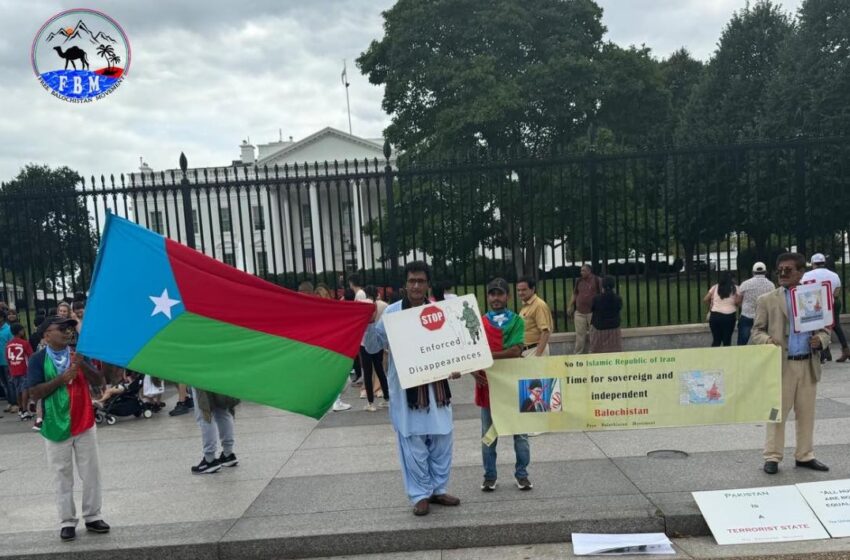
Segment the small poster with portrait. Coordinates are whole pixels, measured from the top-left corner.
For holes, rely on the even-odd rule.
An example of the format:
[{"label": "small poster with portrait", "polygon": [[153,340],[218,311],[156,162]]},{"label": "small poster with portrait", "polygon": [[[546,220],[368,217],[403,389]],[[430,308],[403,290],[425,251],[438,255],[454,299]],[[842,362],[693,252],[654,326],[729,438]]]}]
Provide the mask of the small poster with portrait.
[{"label": "small poster with portrait", "polygon": [[794,329],[795,333],[809,332],[825,328],[831,327],[834,321],[833,312],[833,295],[830,281],[819,283],[813,282],[796,286],[790,290]]}]

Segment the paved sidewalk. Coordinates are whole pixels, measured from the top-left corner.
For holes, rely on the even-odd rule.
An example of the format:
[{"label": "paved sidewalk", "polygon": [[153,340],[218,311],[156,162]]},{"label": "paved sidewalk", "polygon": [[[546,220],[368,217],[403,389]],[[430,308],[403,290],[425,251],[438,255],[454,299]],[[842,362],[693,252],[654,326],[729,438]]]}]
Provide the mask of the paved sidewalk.
[{"label": "paved sidewalk", "polygon": [[[8,415],[0,421],[0,558],[116,558],[149,558],[212,559],[326,557],[351,553],[389,560],[403,556],[378,554],[420,550],[406,559],[539,558],[571,558],[568,542],[571,532],[666,532],[677,539],[681,558],[727,558],[807,553],[808,558],[850,558],[850,539],[752,547],[717,547],[691,498],[691,491],[785,484],[850,477],[850,364],[827,364],[820,386],[815,440],[817,456],[833,469],[825,474],[795,469],[791,453],[773,478],[761,472],[764,425],[745,425],[587,433],[545,434],[532,439],[531,492],[519,492],[512,481],[513,451],[507,440],[499,445],[500,485],[495,493],[481,493],[480,425],[470,377],[454,382],[455,420],[454,466],[450,491],[463,499],[460,508],[433,507],[430,516],[415,518],[403,492],[394,436],[385,411],[365,412],[353,388],[343,398],[355,408],[315,421],[257,405],[239,406],[236,422],[238,466],[213,475],[191,476],[188,468],[200,460],[200,435],[192,416],[169,417],[164,412],[149,420],[128,418],[98,429],[104,486],[104,516],[114,529],[109,535],[88,535],[82,530],[74,543],[59,542],[51,477],[46,471],[43,440],[29,426]],[[679,459],[648,458],[647,452],[661,449],[682,450],[690,455]]]}]

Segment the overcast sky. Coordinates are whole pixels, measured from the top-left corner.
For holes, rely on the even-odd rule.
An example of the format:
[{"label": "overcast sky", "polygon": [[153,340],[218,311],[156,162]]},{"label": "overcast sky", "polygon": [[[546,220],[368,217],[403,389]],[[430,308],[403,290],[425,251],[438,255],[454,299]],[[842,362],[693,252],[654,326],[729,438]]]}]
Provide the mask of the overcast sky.
[{"label": "overcast sky", "polygon": [[[239,157],[238,144],[248,137],[254,145],[291,136],[298,139],[329,125],[347,131],[344,89],[340,81],[343,59],[348,59],[353,133],[366,137],[379,137],[389,118],[381,110],[382,89],[371,86],[352,62],[382,31],[381,11],[390,7],[394,0],[314,0],[310,2],[283,0],[174,0],[167,2],[129,0],[91,1],[0,0],[4,29],[0,43],[0,180],[12,179],[27,162],[69,166],[86,175],[135,171],[141,155],[155,170],[175,167],[181,150],[186,153],[190,166],[224,165]],[[132,63],[126,80],[112,95],[91,104],[71,104],[49,95],[36,80],[29,57],[32,38],[45,21],[60,11],[82,6],[105,12],[121,24],[132,43]],[[742,8],[747,0],[597,0],[603,7],[608,39],[624,46],[646,44],[661,58],[684,45],[698,58],[709,59],[721,31],[733,11]],[[786,10],[795,12],[802,0],[780,0]]]}]

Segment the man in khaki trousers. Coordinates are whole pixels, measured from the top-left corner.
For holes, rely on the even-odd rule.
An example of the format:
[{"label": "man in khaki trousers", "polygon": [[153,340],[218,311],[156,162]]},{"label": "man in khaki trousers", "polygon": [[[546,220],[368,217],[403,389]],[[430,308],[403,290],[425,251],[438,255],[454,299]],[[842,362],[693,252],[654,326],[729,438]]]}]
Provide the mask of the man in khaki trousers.
[{"label": "man in khaki trousers", "polygon": [[781,423],[767,423],[767,434],[764,452],[764,471],[769,474],[776,474],[783,456],[785,437],[785,423],[792,406],[795,412],[796,432],[795,465],[799,467],[820,471],[829,471],[828,467],[816,459],[813,450],[813,436],[817,382],[821,379],[820,351],[829,346],[830,333],[823,329],[810,332],[794,333],[793,326],[790,289],[799,284],[805,270],[805,257],[798,253],[784,253],[777,258],[777,271],[780,288],[759,297],[756,308],[756,315],[749,344],[774,344],[782,348],[782,413]]}]

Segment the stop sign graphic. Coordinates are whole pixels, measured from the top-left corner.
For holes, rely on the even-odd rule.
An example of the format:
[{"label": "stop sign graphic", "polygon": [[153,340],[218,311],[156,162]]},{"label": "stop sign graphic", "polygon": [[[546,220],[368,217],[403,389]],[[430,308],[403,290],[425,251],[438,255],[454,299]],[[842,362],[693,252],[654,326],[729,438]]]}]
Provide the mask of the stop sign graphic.
[{"label": "stop sign graphic", "polygon": [[439,308],[435,306],[431,306],[425,308],[420,314],[420,320],[422,325],[428,330],[435,331],[441,328],[445,322],[445,317],[443,311]]}]

